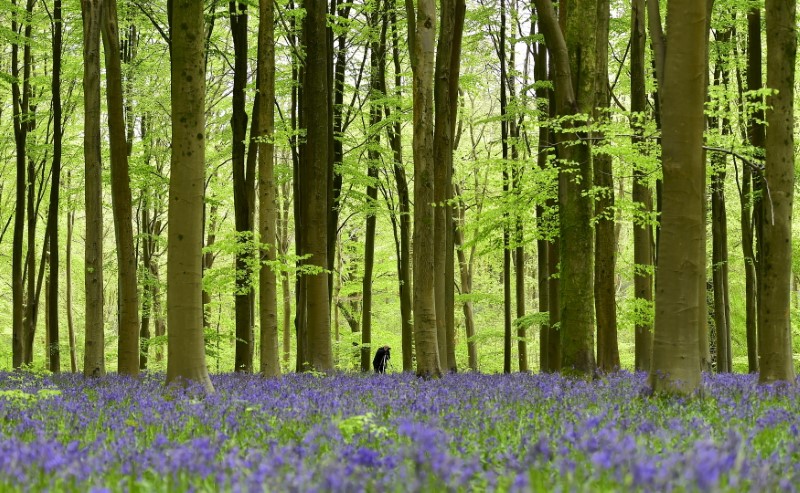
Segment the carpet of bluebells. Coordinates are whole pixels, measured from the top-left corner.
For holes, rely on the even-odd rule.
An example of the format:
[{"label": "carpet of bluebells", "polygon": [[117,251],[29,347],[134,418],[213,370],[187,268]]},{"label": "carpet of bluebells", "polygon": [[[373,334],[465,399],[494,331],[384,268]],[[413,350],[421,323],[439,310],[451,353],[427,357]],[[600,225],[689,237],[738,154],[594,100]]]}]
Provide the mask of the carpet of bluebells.
[{"label": "carpet of bluebells", "polygon": [[215,394],[205,395],[198,387],[166,388],[163,375],[146,375],[138,379],[114,376],[91,380],[69,374],[46,376],[23,373],[0,373],[0,491],[247,491],[329,492],[504,491],[794,491],[800,483],[800,393],[796,385],[758,386],[753,375],[706,376],[703,397],[689,400],[646,397],[646,379],[644,374],[617,373],[591,382],[567,379],[554,375],[502,375],[456,374],[428,382],[407,374],[371,375],[289,375],[275,380],[243,375],[214,375]]}]

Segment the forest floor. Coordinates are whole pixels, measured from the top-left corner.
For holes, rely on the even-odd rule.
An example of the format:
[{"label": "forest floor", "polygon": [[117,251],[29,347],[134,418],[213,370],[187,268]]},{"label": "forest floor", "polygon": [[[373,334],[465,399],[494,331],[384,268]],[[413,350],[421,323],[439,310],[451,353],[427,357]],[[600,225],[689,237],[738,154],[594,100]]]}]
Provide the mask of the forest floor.
[{"label": "forest floor", "polygon": [[491,375],[463,373],[426,381],[409,374],[366,375],[354,374],[315,375],[293,374],[274,379],[238,374],[213,375],[216,393],[204,394],[200,388],[166,388],[163,374],[147,374],[137,379],[113,375],[92,380],[71,374],[0,373],[0,491],[295,491],[299,492],[422,491],[793,491],[800,483],[800,398],[797,385],[759,386],[752,375],[706,376],[701,399],[648,398],[645,375],[621,372],[590,382],[566,379],[556,375]]}]

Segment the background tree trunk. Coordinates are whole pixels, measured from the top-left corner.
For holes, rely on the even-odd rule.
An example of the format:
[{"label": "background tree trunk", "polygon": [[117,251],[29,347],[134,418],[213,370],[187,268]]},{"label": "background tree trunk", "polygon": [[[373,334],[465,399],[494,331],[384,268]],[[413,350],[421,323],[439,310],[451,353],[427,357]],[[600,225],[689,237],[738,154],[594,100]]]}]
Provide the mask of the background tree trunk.
[{"label": "background tree trunk", "polygon": [[276,229],[277,225],[277,185],[274,175],[274,126],[275,66],[274,10],[273,2],[268,0],[259,0],[259,11],[257,83],[259,95],[257,111],[259,112],[258,144],[259,172],[259,235],[261,244],[259,280],[260,284],[259,296],[260,324],[260,372],[266,376],[280,376],[279,340],[277,310],[277,281],[273,266],[276,260],[279,240]]},{"label": "background tree trunk", "polygon": [[102,178],[100,116],[100,19],[103,0],[81,0],[84,38],[83,47],[84,71],[83,83],[84,91],[84,142],[86,225],[85,256],[85,288],[86,296],[84,370],[84,376],[105,376],[103,305],[103,261]]},{"label": "background tree trunk", "polygon": [[[596,255],[594,289],[597,324],[597,364],[600,369],[607,372],[615,371],[620,368],[617,332],[615,269],[616,265],[616,249],[614,185],[611,155],[601,153],[594,156],[594,186],[603,189],[599,192],[595,205],[595,214],[597,218],[595,225],[595,243]],[[595,108],[595,122],[601,122],[607,118],[610,102],[608,71],[609,0],[597,0],[597,27],[596,54],[597,58]],[[604,135],[595,135],[600,140]]]},{"label": "background tree trunk", "polygon": [[758,318],[761,322],[759,334],[759,382],[764,383],[779,381],[793,382],[795,375],[793,360],[791,313],[792,227],[792,215],[794,184],[794,89],[797,42],[796,33],[796,2],[781,0],[766,0],[767,61],[767,87],[778,90],[767,97],[766,162],[764,176],[766,194],[762,195],[762,248],[759,252],[761,267],[759,286],[761,301]]},{"label": "background tree trunk", "polygon": [[[591,224],[593,208],[587,192],[592,180],[591,152],[588,142],[580,138],[586,133],[562,132],[556,133],[561,169],[559,177],[560,273],[560,309],[561,369],[585,375],[593,373],[595,367],[594,344],[593,243]],[[541,17],[546,42],[555,67],[554,78],[556,112],[559,117],[590,113],[594,105],[597,8],[595,1],[574,4],[561,2],[559,13],[566,20],[563,34],[559,25],[551,2],[547,0],[536,0],[537,11]],[[578,122],[572,121],[564,127],[575,127]]]},{"label": "background tree trunk", "polygon": [[[653,297],[653,235],[651,221],[653,210],[652,191],[647,181],[646,174],[640,167],[635,167],[632,189],[632,197],[639,214],[633,225],[634,259],[634,291],[637,302],[644,306],[652,307]],[[644,138],[647,104],[645,81],[645,0],[632,0],[631,27],[631,110],[633,114],[631,125],[635,135],[632,139],[634,146],[641,147],[645,142]],[[651,366],[652,352],[652,321],[637,319],[635,326],[635,350],[634,367],[636,371],[649,371]]]},{"label": "background tree trunk", "polygon": [[[741,218],[742,244],[745,268],[746,304],[746,331],[748,362],[748,371],[753,374],[759,371],[758,357],[757,312],[757,260],[754,251],[754,225],[760,230],[761,207],[759,195],[761,176],[749,166],[743,169]],[[747,90],[751,94],[749,102],[756,107],[747,116],[747,138],[759,160],[763,160],[765,140],[764,112],[761,106],[764,97],[756,94],[762,87],[762,55],[760,7],[752,7],[747,14],[748,30],[747,53]]]},{"label": "background tree trunk", "polygon": [[52,24],[53,73],[52,78],[53,140],[53,155],[49,210],[48,217],[50,237],[49,282],[47,293],[48,303],[48,332],[49,345],[47,349],[49,357],[49,367],[51,372],[56,373],[60,371],[59,320],[59,247],[58,218],[62,149],[62,138],[63,134],[62,123],[61,78],[63,26],[61,0],[54,0]]},{"label": "background tree trunk", "polygon": [[[234,51],[234,62],[231,123],[232,131],[232,154],[235,221],[237,234],[235,312],[236,320],[235,371],[249,373],[253,372],[254,325],[252,316],[254,298],[251,283],[252,268],[250,266],[253,253],[252,244],[254,197],[254,170],[249,167],[250,156],[246,156],[247,121],[245,89],[248,81],[248,21],[247,4],[231,1],[229,5],[230,20]],[[258,131],[254,125],[250,132]]]},{"label": "background tree trunk", "polygon": [[121,60],[116,0],[105,0],[103,6],[101,28],[105,57],[109,133],[111,164],[112,207],[114,219],[118,268],[118,319],[119,323],[118,372],[122,374],[137,375],[139,370],[139,342],[138,291],[136,269],[136,256],[133,242],[132,205],[128,160],[128,145],[125,128],[125,117],[123,101]]},{"label": "background tree trunk", "polygon": [[[312,255],[306,263],[325,270],[328,265],[327,257],[328,247],[327,243],[328,199],[328,147],[329,143],[328,128],[329,91],[327,71],[328,49],[326,26],[326,3],[321,0],[306,0],[305,38],[306,52],[302,105],[307,132],[306,149],[307,160],[300,174],[300,181],[304,189],[303,203],[301,210],[305,219],[302,226],[305,233],[302,238],[303,253]],[[308,335],[308,361],[313,369],[321,371],[332,369],[333,364],[330,335],[328,275],[324,272],[303,275],[303,282],[306,293],[305,303]]]}]

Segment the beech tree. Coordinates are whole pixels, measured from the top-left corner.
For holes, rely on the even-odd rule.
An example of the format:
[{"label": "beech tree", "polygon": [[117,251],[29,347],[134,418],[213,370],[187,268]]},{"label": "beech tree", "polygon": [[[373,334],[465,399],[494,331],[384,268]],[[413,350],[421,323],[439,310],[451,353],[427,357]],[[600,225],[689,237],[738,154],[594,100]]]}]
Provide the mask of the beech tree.
[{"label": "beech tree", "polygon": [[411,64],[413,72],[413,116],[414,193],[413,270],[414,337],[417,363],[416,375],[428,377],[437,377],[441,375],[441,367],[437,336],[434,269],[434,236],[433,232],[435,217],[432,205],[434,201],[433,102],[434,49],[436,30],[436,10],[434,0],[419,0],[415,9],[412,2],[406,2],[408,17],[408,44],[411,51]]},{"label": "beech tree", "polygon": [[561,2],[558,13],[564,20],[564,30],[560,26],[551,2],[547,0],[536,0],[537,11],[542,21],[543,32],[554,67],[555,107],[556,115],[562,118],[561,131],[556,133],[561,171],[559,177],[560,270],[560,316],[561,370],[590,375],[595,369],[594,343],[593,242],[591,223],[593,204],[587,192],[592,180],[592,163],[590,146],[580,125],[585,116],[591,113],[594,105],[597,2]]},{"label": "beech tree", "polygon": [[[647,181],[645,172],[638,165],[634,170],[634,176],[632,188],[632,198],[640,216],[634,220],[633,231],[634,253],[634,290],[636,300],[650,306],[653,300],[653,236],[651,220],[653,209],[652,193]],[[645,0],[632,0],[631,5],[631,120],[634,135],[632,142],[634,146],[641,147],[646,143],[644,139],[647,103],[645,73]],[[649,371],[651,366],[652,348],[652,322],[637,320],[635,327],[635,347],[634,368],[638,371]]]},{"label": "beech tree", "polygon": [[85,317],[85,346],[83,371],[85,376],[102,376],[106,373],[104,348],[105,342],[103,316],[103,257],[102,178],[100,118],[100,45],[101,15],[103,0],[82,0],[84,79],[84,142],[86,230],[85,243],[85,288],[86,294]]},{"label": "beech tree", "polygon": [[759,282],[761,301],[759,308],[760,329],[759,334],[759,381],[763,383],[778,381],[793,382],[795,375],[792,354],[791,294],[792,260],[791,236],[793,197],[795,180],[794,161],[794,87],[797,44],[796,29],[796,2],[789,0],[766,0],[767,62],[767,86],[775,91],[767,97],[766,123],[767,127],[765,147],[766,157],[764,176],[764,187],[766,194],[761,200],[762,216],[761,226],[762,248],[759,252],[761,267]]},{"label": "beech tree", "polygon": [[698,341],[706,326],[705,293],[706,286],[705,235],[704,203],[705,199],[705,168],[703,148],[706,54],[706,0],[671,0],[668,5],[666,43],[669,48],[665,54],[663,84],[659,88],[663,97],[662,116],[663,208],[661,218],[661,235],[658,245],[655,327],[653,345],[653,359],[649,382],[655,392],[691,394],[700,386],[700,345]]},{"label": "beech tree", "polygon": [[259,0],[259,23],[257,81],[257,89],[259,93],[258,106],[255,110],[259,112],[258,144],[259,174],[259,234],[262,246],[261,253],[259,304],[260,316],[260,372],[266,376],[275,376],[280,374],[277,308],[277,282],[274,267],[278,245],[277,222],[278,205],[277,200],[277,187],[274,170],[274,121],[275,71],[274,4],[269,0]]},{"label": "beech tree", "polygon": [[170,0],[168,4],[171,41],[172,150],[169,195],[168,265],[167,282],[168,343],[167,383],[185,379],[197,381],[208,391],[214,391],[206,366],[202,316],[202,286],[201,282],[202,246],[202,219],[204,188],[205,150],[205,83],[203,2],[199,0]]},{"label": "beech tree", "polygon": [[104,0],[101,18],[101,29],[104,48],[106,73],[109,135],[111,155],[112,206],[115,230],[117,262],[119,270],[118,279],[119,335],[118,372],[137,376],[139,369],[139,339],[138,294],[136,267],[136,258],[133,241],[132,204],[128,163],[128,145],[125,128],[125,116],[123,102],[121,60],[116,0]]}]

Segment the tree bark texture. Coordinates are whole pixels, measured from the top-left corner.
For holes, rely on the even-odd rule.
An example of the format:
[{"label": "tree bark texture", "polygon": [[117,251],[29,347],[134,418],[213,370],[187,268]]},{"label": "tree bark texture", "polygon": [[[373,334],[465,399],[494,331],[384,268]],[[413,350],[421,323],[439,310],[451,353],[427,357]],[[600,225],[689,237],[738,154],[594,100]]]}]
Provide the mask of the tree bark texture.
[{"label": "tree bark texture", "polygon": [[202,312],[202,234],[204,191],[205,147],[205,83],[203,2],[199,0],[170,0],[168,4],[172,43],[171,52],[172,144],[168,218],[167,300],[168,344],[167,383],[184,379],[198,381],[208,392],[213,392],[213,386],[209,378],[206,364]]},{"label": "tree bark texture", "polygon": [[[245,91],[248,79],[248,21],[247,4],[231,1],[229,6],[231,29],[234,51],[234,62],[231,123],[232,133],[232,151],[234,212],[238,246],[236,252],[236,282],[235,301],[236,335],[234,371],[252,373],[253,369],[254,334],[253,311],[254,295],[251,283],[253,250],[252,246],[254,199],[254,178],[255,170],[250,168],[250,159],[247,159],[246,144],[248,128]],[[253,126],[251,133],[258,130]]]},{"label": "tree bark texture", "polygon": [[[632,197],[638,211],[638,220],[634,220],[633,229],[634,253],[634,289],[635,297],[640,306],[652,307],[653,297],[653,234],[651,220],[653,212],[653,203],[652,192],[648,182],[646,172],[639,167],[635,167],[632,189]],[[632,126],[634,134],[632,141],[635,146],[642,146],[644,142],[644,123],[646,119],[647,101],[645,82],[645,0],[632,0],[631,29],[631,98]],[[634,342],[634,367],[636,371],[649,371],[651,366],[653,328],[648,316],[648,320],[636,319]]]},{"label": "tree bark texture", "polygon": [[304,122],[306,126],[306,162],[301,171],[300,182],[304,190],[303,203],[300,207],[304,217],[302,242],[304,254],[311,255],[306,264],[320,268],[321,272],[304,275],[305,302],[308,337],[308,362],[313,369],[320,371],[330,370],[333,366],[329,315],[328,275],[323,271],[328,267],[327,223],[329,206],[328,155],[329,151],[328,116],[330,94],[327,71],[328,49],[326,25],[326,3],[321,0],[306,0],[305,38],[306,48],[305,74],[303,85],[303,99]]},{"label": "tree bark texture", "polygon": [[53,10],[52,35],[53,66],[52,81],[53,137],[53,157],[49,208],[48,217],[50,236],[49,280],[47,293],[48,305],[48,337],[49,345],[47,349],[49,357],[49,367],[51,372],[56,373],[60,371],[59,320],[59,248],[58,217],[61,168],[63,130],[62,125],[61,81],[62,49],[63,29],[61,0],[54,0]]},{"label": "tree bark texture", "polygon": [[128,145],[125,128],[125,115],[123,101],[121,60],[116,0],[105,0],[102,11],[102,36],[104,48],[106,73],[108,117],[111,165],[112,209],[115,229],[116,251],[118,266],[118,323],[119,329],[118,352],[118,373],[137,376],[139,370],[139,339],[138,294],[136,267],[136,257],[133,238],[132,207],[128,159]]},{"label": "tree bark texture", "polygon": [[84,376],[102,376],[106,373],[104,353],[103,289],[103,259],[102,178],[100,116],[100,19],[103,0],[82,0],[84,74],[83,78],[84,96],[84,142],[86,230],[85,241],[85,290],[86,294],[84,370]]},{"label": "tree bark texture", "polygon": [[274,121],[275,71],[274,4],[269,0],[259,0],[259,11],[257,83],[259,95],[257,111],[259,112],[258,124],[259,210],[259,235],[261,243],[259,277],[260,351],[260,372],[265,376],[277,376],[281,374],[279,351],[278,311],[277,302],[277,279],[273,266],[278,248],[277,222],[278,218],[277,185],[274,175]]},{"label": "tree bark texture", "polygon": [[[594,156],[594,186],[599,189],[595,205],[595,252],[596,256],[594,278],[595,307],[597,322],[597,365],[602,371],[611,372],[620,368],[617,330],[615,269],[616,265],[616,250],[614,181],[612,169],[612,159],[610,155],[601,153]],[[608,0],[598,0],[597,5],[596,76],[595,121],[601,122],[608,117],[606,113],[610,105],[608,74],[608,43],[610,10]],[[595,135],[598,139],[604,136]]]},{"label": "tree bark texture", "polygon": [[[748,362],[748,371],[753,374],[759,371],[758,361],[757,308],[758,301],[757,282],[758,267],[754,247],[754,226],[760,224],[761,212],[760,199],[761,175],[748,166],[743,170],[741,218],[742,244],[745,267],[746,303],[746,331]],[[747,136],[749,144],[754,148],[754,153],[759,160],[763,160],[765,140],[764,112],[760,105],[764,98],[754,93],[762,88],[762,54],[761,31],[761,14],[760,7],[752,7],[747,16],[748,30],[747,53],[747,89],[750,93],[750,102],[756,106],[747,116]]]},{"label": "tree bark texture", "polygon": [[[585,130],[576,132],[560,132],[556,133],[561,170],[559,178],[560,274],[560,310],[561,370],[583,375],[591,374],[595,368],[594,341],[593,238],[591,224],[593,205],[587,192],[593,179],[591,153]],[[562,2],[559,9],[565,20],[564,32],[559,25],[551,2],[547,0],[536,0],[537,10],[542,19],[542,26],[550,54],[553,59],[556,114],[560,117],[591,113],[594,104],[597,12],[597,1]],[[565,127],[577,127],[577,121],[565,122]]]},{"label": "tree bark texture", "polygon": [[416,375],[427,377],[440,377],[441,370],[437,336],[434,269],[434,234],[435,218],[433,205],[434,199],[434,178],[433,119],[434,114],[433,99],[434,56],[436,33],[436,9],[434,0],[419,0],[416,11],[407,0],[410,46],[412,51],[413,87],[413,116],[414,194],[414,231],[413,235],[414,253],[413,281],[414,297],[414,335],[417,365]]},{"label": "tree bark texture", "polygon": [[705,300],[705,164],[703,158],[703,147],[706,53],[706,0],[671,0],[667,14],[667,55],[664,65],[664,86],[660,88],[663,99],[662,115],[663,205],[660,240],[658,246],[658,277],[656,283],[656,307],[652,367],[649,381],[655,392],[691,394],[700,386],[700,370],[699,339],[706,329],[706,305],[699,300]]},{"label": "tree bark texture", "polygon": [[761,266],[759,318],[761,322],[759,333],[759,382],[764,383],[779,381],[793,382],[795,375],[793,360],[791,309],[792,238],[792,213],[795,178],[794,163],[794,98],[795,64],[797,47],[796,28],[796,2],[789,0],[766,0],[767,61],[767,87],[777,91],[767,97],[764,193],[761,200],[762,220],[762,247],[759,253]]}]

